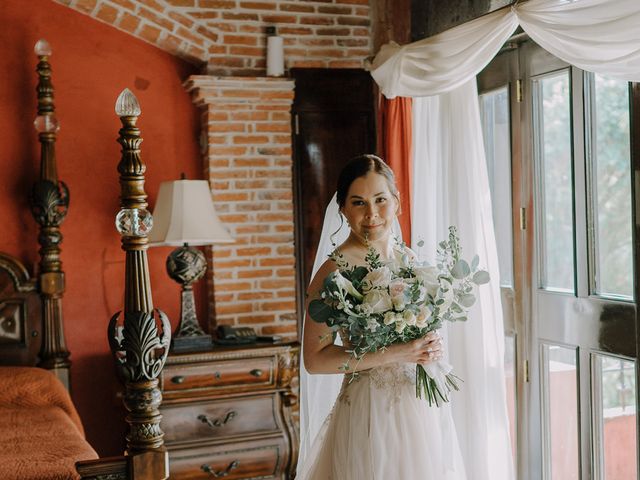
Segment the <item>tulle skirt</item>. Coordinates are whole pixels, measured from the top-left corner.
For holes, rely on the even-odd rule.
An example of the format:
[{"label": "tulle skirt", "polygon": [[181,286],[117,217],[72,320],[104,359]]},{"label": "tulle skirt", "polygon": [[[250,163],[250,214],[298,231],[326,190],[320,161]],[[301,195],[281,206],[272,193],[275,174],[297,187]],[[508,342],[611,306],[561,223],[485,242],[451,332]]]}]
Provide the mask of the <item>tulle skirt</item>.
[{"label": "tulle skirt", "polygon": [[466,480],[466,475],[448,403],[439,407],[429,407],[427,401],[416,398],[415,385],[415,365],[406,364],[377,368],[361,372],[357,378],[350,381],[350,375],[345,376],[340,395],[314,443],[298,478],[305,480]]}]

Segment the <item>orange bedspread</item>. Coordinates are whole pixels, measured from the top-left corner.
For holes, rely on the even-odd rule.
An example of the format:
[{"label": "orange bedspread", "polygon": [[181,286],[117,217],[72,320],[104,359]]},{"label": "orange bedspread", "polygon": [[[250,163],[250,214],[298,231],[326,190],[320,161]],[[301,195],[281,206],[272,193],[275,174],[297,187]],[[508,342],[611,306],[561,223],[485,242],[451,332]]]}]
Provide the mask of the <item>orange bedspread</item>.
[{"label": "orange bedspread", "polygon": [[62,480],[79,478],[75,470],[75,461],[97,458],[97,454],[85,440],[82,424],[68,393],[60,381],[50,372],[39,368],[21,367],[0,367],[0,479],[5,480]]}]

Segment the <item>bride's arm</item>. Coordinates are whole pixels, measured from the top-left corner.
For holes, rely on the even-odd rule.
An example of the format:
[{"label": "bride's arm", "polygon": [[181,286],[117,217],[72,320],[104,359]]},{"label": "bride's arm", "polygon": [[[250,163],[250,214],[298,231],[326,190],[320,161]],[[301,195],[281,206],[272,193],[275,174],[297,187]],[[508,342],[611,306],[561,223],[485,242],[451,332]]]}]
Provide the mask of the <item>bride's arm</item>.
[{"label": "bride's arm", "polygon": [[332,332],[326,324],[313,321],[308,314],[308,306],[310,301],[317,297],[325,278],[337,268],[333,260],[328,260],[319,270],[309,286],[307,302],[307,314],[305,320],[303,342],[304,366],[310,374],[334,374],[345,373],[344,365],[348,364],[349,369],[345,372],[352,372],[395,363],[426,363],[440,359],[442,355],[440,336],[433,332],[422,338],[403,344],[392,345],[387,350],[373,353],[368,353],[359,361],[353,359],[343,346],[334,345]]}]

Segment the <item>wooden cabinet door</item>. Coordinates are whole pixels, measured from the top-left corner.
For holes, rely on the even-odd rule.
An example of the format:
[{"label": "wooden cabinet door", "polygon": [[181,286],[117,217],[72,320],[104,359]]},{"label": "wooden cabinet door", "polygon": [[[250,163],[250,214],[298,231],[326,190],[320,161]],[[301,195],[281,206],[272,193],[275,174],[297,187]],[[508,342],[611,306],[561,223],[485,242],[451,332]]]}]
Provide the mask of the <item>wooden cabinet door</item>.
[{"label": "wooden cabinet door", "polygon": [[293,68],[290,72],[295,80],[295,95],[292,116],[294,174],[296,269],[298,319],[300,327],[303,316],[305,294],[309,281],[323,222],[325,209],[335,191],[338,175],[343,165],[354,156],[366,153],[375,153],[376,147],[374,93],[373,81],[369,73],[360,69]]}]

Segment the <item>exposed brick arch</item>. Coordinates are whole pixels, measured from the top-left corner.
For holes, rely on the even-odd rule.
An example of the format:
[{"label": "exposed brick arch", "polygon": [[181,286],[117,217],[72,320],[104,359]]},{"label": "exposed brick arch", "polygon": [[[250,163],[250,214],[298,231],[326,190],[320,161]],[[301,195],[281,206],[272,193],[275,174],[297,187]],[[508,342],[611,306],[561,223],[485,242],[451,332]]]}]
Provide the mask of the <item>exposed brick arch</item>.
[{"label": "exposed brick arch", "polygon": [[218,75],[239,75],[258,76],[264,74],[266,42],[265,26],[276,25],[280,35],[284,37],[286,67],[328,67],[339,68],[360,67],[364,58],[371,54],[370,15],[369,0],[180,0],[53,0],[153,44],[170,53],[194,63],[207,64],[207,73]]}]

